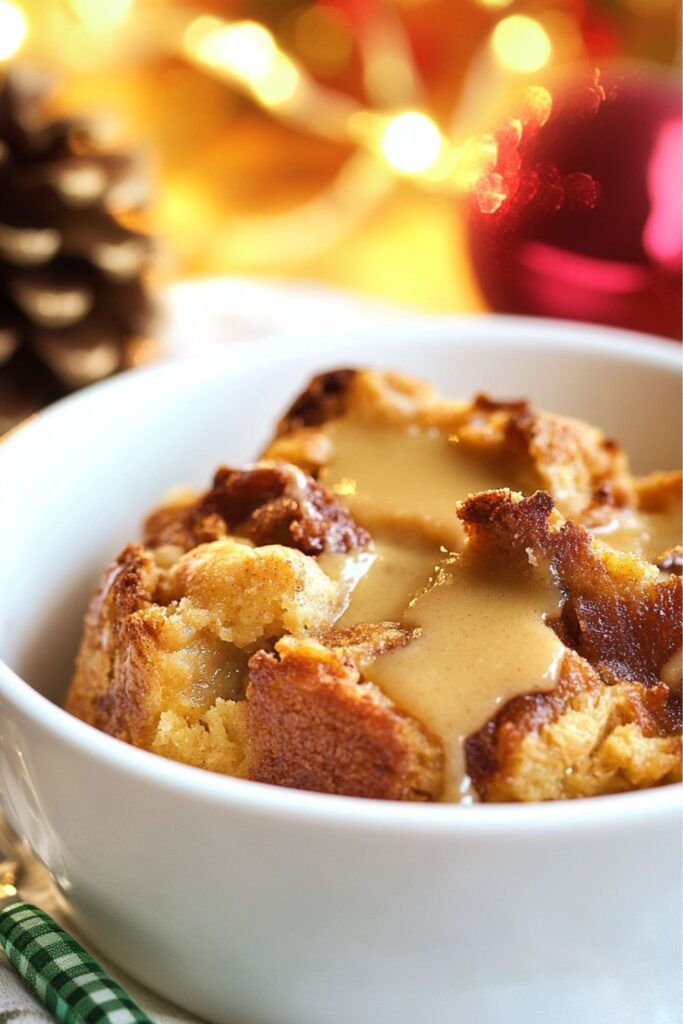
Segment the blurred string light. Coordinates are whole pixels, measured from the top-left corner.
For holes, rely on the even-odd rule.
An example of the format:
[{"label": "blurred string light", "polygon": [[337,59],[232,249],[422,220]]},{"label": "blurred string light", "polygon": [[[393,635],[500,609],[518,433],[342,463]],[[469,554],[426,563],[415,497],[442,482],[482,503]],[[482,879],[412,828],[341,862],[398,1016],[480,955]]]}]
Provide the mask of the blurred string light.
[{"label": "blurred string light", "polygon": [[28,29],[27,21],[23,12],[19,6],[7,0],[0,0],[0,61],[5,61],[13,57],[21,47],[27,35]]},{"label": "blurred string light", "polygon": [[[323,248],[369,213],[390,193],[399,177],[411,178],[424,188],[452,194],[470,194],[482,212],[495,213],[514,190],[514,181],[498,172],[499,142],[492,134],[474,135],[457,142],[426,112],[423,88],[400,16],[391,4],[379,4],[357,41],[363,74],[366,102],[322,85],[303,65],[283,49],[267,26],[252,20],[231,21],[191,9],[169,11],[160,22],[157,9],[137,0],[61,0],[62,17],[57,28],[61,61],[80,69],[122,59],[121,54],[178,55],[227,83],[279,119],[313,134],[350,147],[350,155],[333,181],[309,201],[282,215],[263,217],[263,230],[250,217],[240,237],[239,223],[231,223],[231,237],[241,239],[256,261],[273,256],[273,247],[303,255]],[[487,54],[505,74],[530,74],[543,68],[554,52],[548,33],[537,19],[517,14],[502,17],[492,29]],[[541,124],[549,116],[552,100],[545,88],[528,88],[518,119],[511,118],[505,130],[505,159],[511,167],[526,123]],[[0,0],[0,60],[17,51],[27,31],[27,20],[16,2]],[[317,34],[315,11],[293,20],[294,38],[315,49]],[[508,0],[478,0],[481,5],[494,10],[510,6]]]},{"label": "blurred string light", "polygon": [[345,129],[348,119],[359,107],[358,103],[340,94],[326,91],[317,85],[306,70],[280,48],[271,32],[263,25],[250,21],[227,22],[212,16],[200,16],[190,23],[183,34],[182,51],[187,59],[244,91],[263,107],[290,121],[327,138],[336,139],[347,137]]},{"label": "blurred string light", "polygon": [[435,167],[442,152],[444,141],[436,124],[426,115],[417,111],[406,111],[389,119],[382,135],[381,146],[382,154],[390,165],[397,170],[407,174],[418,174]]},{"label": "blurred string light", "polygon": [[361,60],[364,90],[371,106],[383,108],[411,107],[421,95],[421,84],[415,66],[412,50],[396,5],[391,3],[384,3],[374,9],[372,16],[365,16],[363,30],[357,34],[357,43]]},{"label": "blurred string light", "polygon": [[[499,150],[497,138],[490,134],[473,135],[457,143],[424,109],[422,89],[408,45],[396,46],[399,24],[393,15],[375,24],[372,42],[365,38],[361,49],[367,103],[363,103],[322,85],[282,49],[272,33],[264,25],[249,21],[229,22],[206,14],[193,19],[184,32],[182,50],[188,60],[244,92],[280,120],[352,148],[349,156],[333,180],[314,196],[291,211],[263,217],[232,218],[230,231],[215,243],[219,261],[238,257],[242,265],[257,266],[265,261],[309,258],[326,250],[366,217],[394,190],[397,178],[404,177],[419,183],[422,188],[448,194],[471,195],[481,212],[495,213],[517,187],[512,175],[503,176],[497,169]],[[541,87],[527,88],[517,118],[511,118],[505,128],[507,166],[514,166],[514,147],[519,145],[525,124],[541,125],[549,116],[552,104],[550,94]],[[392,89],[392,81],[402,83],[397,95]],[[517,42],[524,47],[528,38],[522,35]]]},{"label": "blurred string light", "polygon": [[523,15],[510,15],[499,22],[494,29],[491,40],[494,53],[501,65],[508,70],[519,73],[534,73],[542,69],[548,62],[552,54],[552,43],[543,26],[534,18]]},{"label": "blurred string light", "polygon": [[245,21],[232,24],[223,24],[219,20],[206,17],[199,19],[190,26],[186,35],[186,50],[215,71],[224,73],[251,91],[256,99],[265,106],[274,107],[285,104],[293,98],[300,81],[300,73],[292,60],[279,50],[272,35],[264,26],[252,21]]},{"label": "blurred string light", "polygon": [[[184,35],[183,50],[190,61],[241,88],[264,107],[280,117],[343,143],[352,143],[381,160],[393,173],[420,180],[425,186],[453,192],[474,192],[487,209],[495,209],[505,199],[498,180],[489,179],[497,157],[496,143],[491,135],[475,136],[457,146],[427,113],[417,108],[389,111],[366,108],[356,101],[321,86],[281,49],[270,31],[262,25],[251,21],[226,22],[214,17],[202,16],[191,22]],[[517,35],[524,47],[529,37]],[[511,54],[509,39],[504,53]],[[539,27],[532,19],[520,19]]]}]

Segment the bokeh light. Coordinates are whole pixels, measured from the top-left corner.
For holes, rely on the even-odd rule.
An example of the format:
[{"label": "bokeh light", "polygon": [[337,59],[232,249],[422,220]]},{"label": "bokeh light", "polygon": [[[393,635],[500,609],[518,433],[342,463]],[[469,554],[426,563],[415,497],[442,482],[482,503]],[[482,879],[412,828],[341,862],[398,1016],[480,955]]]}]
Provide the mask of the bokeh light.
[{"label": "bokeh light", "polygon": [[381,141],[381,150],[388,163],[403,174],[418,174],[426,171],[438,162],[442,147],[442,136],[436,124],[426,115],[417,111],[406,111],[393,117],[386,126]]},{"label": "bokeh light", "polygon": [[69,0],[69,6],[77,17],[89,27],[97,29],[110,27],[125,22],[131,12],[134,0]]},{"label": "bokeh light", "polygon": [[25,16],[19,7],[8,0],[0,0],[0,61],[4,61],[14,56],[20,48],[27,34],[28,27]]},{"label": "bokeh light", "polygon": [[[481,308],[464,233],[469,217],[508,226],[525,205],[566,198],[567,210],[576,199],[578,175],[549,178],[553,169],[522,168],[526,150],[548,119],[565,102],[558,83],[582,78],[584,68],[610,68],[616,58],[677,67],[677,0],[554,0],[549,4],[501,0],[293,0],[0,0],[0,78],[18,56],[56,82],[53,111],[73,115],[107,112],[97,125],[111,137],[114,124],[124,145],[141,139],[157,163],[150,194],[158,193],[153,224],[172,255],[161,275],[262,271],[277,275],[316,278],[437,309]],[[653,203],[642,246],[667,266],[677,261],[676,239],[661,204]],[[662,129],[649,187],[657,189],[672,165],[672,135]],[[600,87],[589,85],[589,95],[601,102]],[[571,170],[584,170],[582,154]]]},{"label": "bokeh light", "polygon": [[190,45],[194,45],[200,58],[208,64],[226,68],[236,75],[248,82],[263,81],[270,73],[276,52],[275,44],[268,30],[257,23],[248,21],[235,24],[223,24],[216,19],[208,18],[199,19],[189,27],[186,39]]},{"label": "bokeh light", "polygon": [[465,141],[457,152],[457,159],[454,171],[454,180],[459,189],[465,191],[473,191],[482,179],[491,173],[495,168],[498,156],[498,146],[492,135],[486,134],[480,137],[473,137]]},{"label": "bokeh light", "polygon": [[299,83],[299,74],[295,65],[277,46],[271,33],[263,26],[255,22],[247,21],[227,24],[210,17],[200,17],[190,25],[185,35],[185,49],[195,58],[215,70],[230,76],[248,86],[259,100],[266,106],[277,106],[292,98]]},{"label": "bokeh light", "polygon": [[537,72],[547,64],[552,54],[552,44],[546,31],[536,19],[523,15],[510,15],[499,22],[493,31],[492,44],[495,55],[502,66],[509,70],[519,73],[530,73]]}]

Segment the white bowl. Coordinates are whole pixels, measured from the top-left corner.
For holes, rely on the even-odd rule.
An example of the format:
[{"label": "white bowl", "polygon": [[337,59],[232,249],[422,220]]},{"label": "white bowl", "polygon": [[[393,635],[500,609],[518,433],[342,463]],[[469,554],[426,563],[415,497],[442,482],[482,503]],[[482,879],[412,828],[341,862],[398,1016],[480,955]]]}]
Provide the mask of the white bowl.
[{"label": "white bowl", "polygon": [[237,344],[219,360],[160,366],[121,377],[61,402],[0,444],[0,655],[0,778],[3,801],[13,822],[54,875],[86,936],[133,975],[211,1021],[268,1024],[585,1024],[673,1024],[679,1011],[681,787],[566,803],[519,806],[417,806],[317,795],[225,778],[167,761],[104,736],[60,709],[89,591],[103,566],[137,531],[143,513],[173,484],[205,485],[216,464],[251,459],[265,440],[276,417],[313,371],[345,364],[396,367],[425,376],[450,395],[463,396],[483,388],[498,396],[528,396],[544,407],[589,418],[626,444],[639,471],[680,465],[680,351],[675,345],[593,327],[499,318],[478,318],[375,326],[346,337]]}]

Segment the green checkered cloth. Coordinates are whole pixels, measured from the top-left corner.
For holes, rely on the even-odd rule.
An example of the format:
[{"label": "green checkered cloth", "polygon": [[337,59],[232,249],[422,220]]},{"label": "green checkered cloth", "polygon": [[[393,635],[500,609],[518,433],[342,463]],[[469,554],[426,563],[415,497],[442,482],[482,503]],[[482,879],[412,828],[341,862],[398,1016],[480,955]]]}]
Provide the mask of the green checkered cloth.
[{"label": "green checkered cloth", "polygon": [[[23,981],[16,970],[8,961],[0,941],[0,1024],[53,1024],[54,1017],[36,997],[27,983]],[[20,860],[21,893],[25,902],[34,903],[88,949],[88,944],[78,932],[77,922],[66,914],[64,904],[58,899],[56,890],[47,870],[22,848],[17,848],[15,852]],[[99,953],[90,951],[99,963],[152,1019],[158,1024],[206,1024],[192,1014],[173,1005],[123,972]],[[15,896],[14,903],[19,901]]]},{"label": "green checkered cloth", "polygon": [[11,963],[56,1019],[67,1024],[152,1024],[151,1020],[83,948],[45,913],[31,904],[19,902],[0,911],[0,943]]}]

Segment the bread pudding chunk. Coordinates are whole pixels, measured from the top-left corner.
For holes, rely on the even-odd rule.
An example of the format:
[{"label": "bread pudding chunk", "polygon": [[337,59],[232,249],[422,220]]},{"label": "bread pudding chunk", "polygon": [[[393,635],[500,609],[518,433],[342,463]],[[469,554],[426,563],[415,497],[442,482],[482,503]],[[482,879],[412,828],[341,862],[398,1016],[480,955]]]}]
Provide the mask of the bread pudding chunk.
[{"label": "bread pudding chunk", "polygon": [[528,497],[502,492],[474,496],[462,505],[459,513],[467,527],[470,550],[515,564],[530,558],[548,567],[564,596],[560,616],[551,622],[565,649],[554,689],[547,692],[529,692],[512,700],[466,742],[467,769],[481,800],[538,800],[594,795],[652,786],[681,778],[681,703],[680,666],[682,581],[635,556],[618,552],[593,539],[585,529],[559,515],[547,493]]},{"label": "bread pudding chunk", "polygon": [[471,401],[446,401],[430,385],[405,375],[389,372],[344,370],[318,376],[297,400],[278,426],[277,435],[264,454],[266,458],[286,459],[311,472],[345,501],[363,525],[367,515],[408,525],[419,521],[424,532],[449,534],[452,547],[462,545],[463,531],[451,520],[454,503],[473,493],[505,486],[529,494],[541,488],[551,494],[562,514],[589,518],[596,527],[618,521],[622,510],[636,507],[635,489],[624,452],[598,429],[580,421],[532,409],[526,400],[496,400],[481,394]]},{"label": "bread pudding chunk", "polygon": [[376,686],[363,680],[348,651],[286,637],[277,644],[275,656],[261,651],[251,659],[246,708],[249,748],[247,772],[250,779],[322,792],[387,799],[421,801],[438,798],[443,792],[443,757],[441,746],[418,721],[403,712]]},{"label": "bread pudding chunk", "polygon": [[588,531],[560,515],[547,494],[540,492],[528,498],[504,492],[472,496],[460,507],[459,514],[467,527],[469,548],[514,563],[530,557],[548,564],[564,595],[561,613],[554,626],[566,645],[576,650],[597,668],[603,668],[620,678],[654,684],[660,679],[663,668],[681,645],[682,586],[680,578],[661,574],[657,567],[635,556],[616,551],[594,539]]},{"label": "bread pudding chunk", "polygon": [[396,373],[343,369],[316,376],[280,421],[262,460],[246,467],[220,467],[205,493],[177,492],[147,517],[142,545],[129,545],[104,575],[90,605],[66,708],[118,739],[185,763],[250,780],[335,794],[408,801],[523,801],[575,798],[663,784],[681,777],[681,475],[667,472],[634,479],[620,446],[587,423],[532,409],[525,400],[445,401],[426,383]]},{"label": "bread pudding chunk", "polygon": [[293,465],[262,462],[257,465],[241,469],[222,467],[216,472],[212,487],[204,494],[162,506],[148,517],[145,526],[145,543],[153,547],[176,546],[186,551],[199,544],[219,539],[230,534],[246,537],[258,545],[277,544],[296,548],[307,554],[318,554],[324,551],[347,551],[369,547],[370,535],[354,521],[344,506],[314,480]]}]

